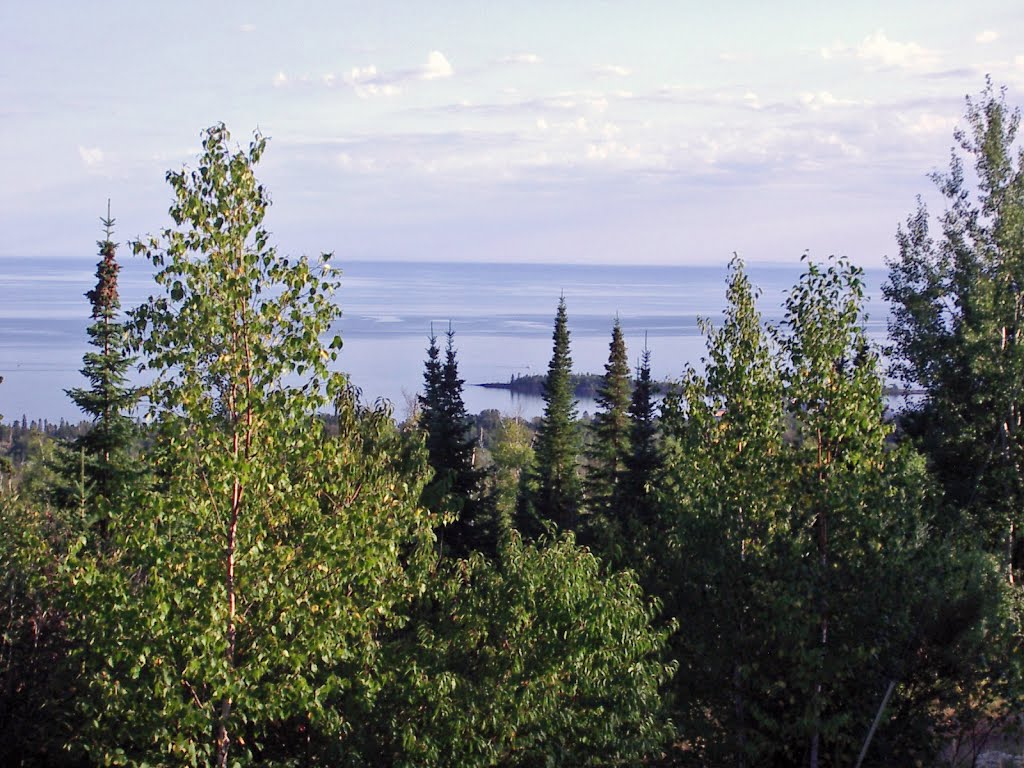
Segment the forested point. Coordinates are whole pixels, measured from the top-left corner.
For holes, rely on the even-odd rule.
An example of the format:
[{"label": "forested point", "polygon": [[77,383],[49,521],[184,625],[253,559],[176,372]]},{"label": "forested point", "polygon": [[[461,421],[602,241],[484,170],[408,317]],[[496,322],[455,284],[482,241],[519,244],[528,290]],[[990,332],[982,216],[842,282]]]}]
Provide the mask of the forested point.
[{"label": "forested point", "polygon": [[[466,413],[455,330],[428,337],[421,390],[410,418],[398,424],[386,402],[367,407],[337,365],[343,341],[332,334],[340,276],[330,257],[281,256],[263,223],[271,199],[255,174],[268,142],[257,131],[247,148],[237,148],[223,124],[206,129],[197,166],[167,173],[172,199],[167,228],[127,245],[156,271],[150,298],[123,311],[114,218],[102,216],[95,284],[86,294],[91,319],[80,387],[66,393],[86,416],[81,425],[15,420],[0,425],[0,623],[0,764],[27,766],[155,765],[230,766],[963,766],[1017,764],[1022,758],[1024,591],[1024,154],[1016,141],[1020,115],[991,84],[967,104],[948,171],[934,176],[945,210],[918,207],[898,230],[884,293],[891,305],[889,369],[865,332],[863,272],[845,258],[803,259],[804,274],[785,297],[781,323],[768,324],[740,258],[726,271],[724,314],[703,320],[704,359],[673,382],[653,381],[648,349],[632,367],[618,320],[611,326],[607,366],[601,375],[574,375],[566,299],[557,301],[548,372],[493,385],[542,395],[545,415],[531,424],[493,412]],[[894,413],[885,398],[899,391],[916,395]],[[580,419],[578,397],[594,398],[596,413]]]},{"label": "forested point", "polygon": [[[539,397],[543,396],[544,388],[547,379],[547,375],[533,374],[519,375],[513,374],[507,382],[486,382],[475,385],[492,389],[503,389],[518,394]],[[571,373],[570,378],[570,384],[573,394],[576,398],[589,399],[595,399],[600,391],[605,378],[602,374],[584,373]],[[663,394],[671,388],[672,383],[668,381],[652,382],[653,391],[658,394]]]}]

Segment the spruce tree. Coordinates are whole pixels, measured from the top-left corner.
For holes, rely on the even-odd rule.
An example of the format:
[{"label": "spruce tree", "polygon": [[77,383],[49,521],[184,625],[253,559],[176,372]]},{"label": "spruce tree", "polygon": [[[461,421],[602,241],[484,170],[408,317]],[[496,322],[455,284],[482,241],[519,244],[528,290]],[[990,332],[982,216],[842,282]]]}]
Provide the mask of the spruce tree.
[{"label": "spruce tree", "polygon": [[108,202],[108,216],[100,218],[104,228],[104,239],[98,242],[100,259],[96,271],[97,285],[85,294],[92,306],[92,323],[87,330],[93,350],[84,355],[81,373],[90,383],[90,387],[69,389],[66,394],[94,421],[89,431],[72,441],[64,458],[64,475],[77,487],[81,503],[95,513],[101,506],[113,503],[137,474],[131,454],[135,426],[128,414],[137,399],[136,391],[127,385],[127,372],[133,361],[127,352],[125,327],[119,320],[118,264],[116,258],[116,245],[112,240],[114,220],[110,215]]},{"label": "spruce tree", "polygon": [[566,305],[563,295],[559,301],[553,334],[553,352],[543,390],[545,409],[537,439],[536,460],[528,508],[520,511],[527,516],[520,524],[530,534],[537,533],[538,523],[551,520],[559,529],[570,530],[576,528],[582,496],[582,488],[577,466],[580,449],[576,405],[571,378],[572,365]]},{"label": "spruce tree", "polygon": [[624,459],[625,467],[618,491],[617,509],[619,545],[614,550],[621,559],[621,565],[636,570],[646,582],[646,575],[658,565],[651,558],[651,542],[659,536],[660,519],[656,492],[663,466],[662,452],[659,443],[654,383],[651,378],[650,352],[645,345],[637,370],[628,413],[629,421],[629,452]]},{"label": "spruce tree", "polygon": [[656,405],[654,398],[655,391],[651,375],[651,354],[645,344],[636,375],[628,413],[630,422],[630,451],[625,460],[625,474],[623,482],[623,493],[641,513],[642,522],[649,522],[653,487],[661,468],[661,454],[657,439]]},{"label": "spruce tree", "polygon": [[589,507],[591,513],[600,517],[606,517],[613,514],[621,495],[622,480],[626,469],[626,460],[631,451],[629,410],[631,393],[627,353],[620,322],[616,318],[609,347],[609,358],[595,397],[598,407],[592,426],[593,442],[588,456],[589,462],[587,484]]},{"label": "spruce tree", "polygon": [[421,397],[421,429],[425,432],[429,463],[434,471],[434,480],[424,489],[423,502],[428,508],[448,518],[436,532],[441,553],[462,556],[477,550],[493,555],[496,547],[497,532],[494,528],[494,502],[483,491],[483,473],[474,466],[476,441],[472,433],[472,423],[466,411],[463,398],[463,381],[459,376],[453,329],[449,326],[444,360],[442,363],[436,336],[431,333],[424,373],[424,393]]},{"label": "spruce tree", "polygon": [[436,335],[431,328],[424,370],[424,383],[423,392],[419,397],[419,424],[426,437],[426,444],[432,468],[438,466],[442,460],[442,444],[441,425],[444,413],[442,387],[442,367],[439,348]]}]

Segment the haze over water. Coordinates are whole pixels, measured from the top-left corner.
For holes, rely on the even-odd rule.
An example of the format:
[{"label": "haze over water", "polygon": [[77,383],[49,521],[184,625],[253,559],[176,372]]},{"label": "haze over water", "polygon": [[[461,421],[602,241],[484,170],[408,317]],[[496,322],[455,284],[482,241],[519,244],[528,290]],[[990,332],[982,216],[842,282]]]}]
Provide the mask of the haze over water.
[{"label": "haze over water", "polygon": [[[559,295],[564,294],[568,309],[575,371],[601,373],[607,357],[610,331],[617,314],[624,329],[631,361],[636,361],[646,340],[652,352],[652,372],[657,379],[678,378],[690,363],[699,369],[704,347],[696,319],[703,316],[718,322],[724,305],[726,266],[610,266],[338,261],[343,286],[336,298],[344,313],[339,329],[345,344],[338,365],[362,391],[364,400],[389,399],[400,419],[422,383],[423,362],[431,328],[442,339],[450,321],[454,331],[467,408],[474,413],[489,407],[531,418],[542,413],[543,401],[471,385],[507,381],[512,375],[544,374],[551,354],[551,330]],[[82,416],[63,390],[82,385],[81,356],[87,349],[88,302],[82,295],[94,285],[94,264],[82,258],[38,258],[0,258],[0,377],[0,412],[7,421],[18,417],[77,420]],[[758,304],[768,324],[781,321],[784,296],[801,274],[801,265],[750,264],[747,271],[762,293]],[[135,306],[156,289],[145,262],[122,255],[121,296],[124,308]],[[865,272],[869,336],[884,342],[887,311],[880,292],[885,270],[873,269]],[[580,402],[580,412],[593,411],[593,402]]]}]

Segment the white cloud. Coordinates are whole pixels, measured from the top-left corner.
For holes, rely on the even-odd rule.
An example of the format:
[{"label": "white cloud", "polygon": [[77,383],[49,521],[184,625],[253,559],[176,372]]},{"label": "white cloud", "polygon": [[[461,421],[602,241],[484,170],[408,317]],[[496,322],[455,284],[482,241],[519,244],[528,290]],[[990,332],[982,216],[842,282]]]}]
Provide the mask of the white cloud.
[{"label": "white cloud", "polygon": [[606,76],[624,77],[631,74],[631,70],[626,67],[618,65],[603,65],[596,68],[595,72],[599,75]]},{"label": "white cloud", "polygon": [[500,61],[501,63],[512,64],[524,64],[533,65],[542,63],[542,59],[539,55],[532,53],[520,53],[504,57]]},{"label": "white cloud", "polygon": [[438,79],[451,77],[454,71],[448,59],[439,51],[436,50],[429,53],[427,63],[425,67],[421,72],[420,77],[426,80]]},{"label": "white cloud", "polygon": [[353,67],[350,71],[346,82],[353,83],[367,83],[375,81],[378,77],[378,72],[376,66],[372,65],[362,67]]},{"label": "white cloud", "polygon": [[817,92],[803,92],[798,95],[798,99],[801,105],[807,109],[813,111],[818,111],[832,107],[841,107],[858,106],[859,102],[853,100],[836,98],[831,92],[825,91]]},{"label": "white cloud", "polygon": [[84,147],[79,144],[78,151],[82,162],[88,167],[95,167],[103,161],[104,155],[103,151],[97,147]]},{"label": "white cloud", "polygon": [[897,114],[896,119],[903,131],[908,134],[916,137],[934,135],[949,136],[953,131],[957,122],[956,117],[928,112],[910,115],[906,114]]},{"label": "white cloud", "polygon": [[857,45],[851,47],[839,41],[821,50],[822,57],[826,59],[837,57],[853,57],[864,61],[877,68],[929,69],[939,64],[938,53],[915,42],[902,42],[889,39],[882,29],[867,36]]},{"label": "white cloud", "polygon": [[975,41],[981,44],[985,44],[993,42],[999,38],[999,33],[996,31],[989,28],[978,33],[975,37]]},{"label": "white cloud", "polygon": [[1014,63],[1017,68],[1024,70],[1024,55],[1017,55],[1014,60]]},{"label": "white cloud", "polygon": [[392,96],[401,92],[400,87],[393,82],[391,78],[381,75],[374,65],[353,67],[342,79],[345,83],[352,88],[358,97],[363,99],[378,96]]},{"label": "white cloud", "polygon": [[377,168],[377,163],[371,158],[354,157],[350,154],[346,152],[340,152],[335,156],[335,160],[338,167],[344,171],[360,173],[373,173]]},{"label": "white cloud", "polygon": [[402,85],[417,80],[431,80],[451,77],[454,73],[454,69],[444,54],[436,50],[429,53],[426,63],[423,67],[382,72],[373,64],[352,67],[348,72],[340,75],[330,72],[322,74],[317,77],[306,74],[299,76],[290,76],[281,71],[272,80],[274,87],[282,87],[294,85],[310,85],[317,81],[326,88],[333,88],[340,82],[351,88],[359,98],[369,98],[377,96],[391,96],[401,93]]},{"label": "white cloud", "polygon": [[256,26],[251,23],[243,23],[239,28],[240,31],[244,33],[251,33],[256,30]]}]

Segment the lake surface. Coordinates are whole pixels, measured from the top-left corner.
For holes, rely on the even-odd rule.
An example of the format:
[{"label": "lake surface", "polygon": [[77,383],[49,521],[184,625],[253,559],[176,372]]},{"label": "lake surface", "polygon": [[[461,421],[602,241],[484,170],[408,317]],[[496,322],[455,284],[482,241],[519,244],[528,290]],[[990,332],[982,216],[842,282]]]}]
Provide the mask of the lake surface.
[{"label": "lake surface", "polygon": [[[424,358],[431,326],[441,339],[450,322],[455,334],[461,376],[466,380],[465,399],[469,412],[492,408],[529,418],[542,413],[542,400],[471,385],[545,372],[551,355],[551,332],[559,295],[566,296],[575,371],[601,373],[607,357],[611,327],[617,315],[623,327],[631,360],[636,361],[646,341],[652,353],[652,372],[656,379],[678,378],[690,363],[699,368],[704,345],[698,326],[699,316],[719,320],[725,299],[726,266],[688,266],[684,267],[370,262],[336,263],[342,270],[342,288],[336,298],[344,313],[339,329],[345,343],[338,365],[362,391],[365,400],[391,400],[398,418],[404,417],[421,384]],[[0,413],[6,421],[19,417],[77,420],[81,415],[63,391],[85,383],[79,372],[87,343],[89,305],[83,294],[95,285],[95,262],[81,258],[4,258],[0,260]],[[750,264],[747,271],[761,291],[759,306],[768,323],[781,322],[783,298],[802,273],[800,264],[778,265]],[[155,290],[146,262],[122,255],[121,296],[125,308],[136,305]],[[869,335],[880,342],[885,341],[887,310],[879,290],[886,273],[879,269],[865,272]],[[580,402],[580,412],[593,411],[593,402]]]}]

